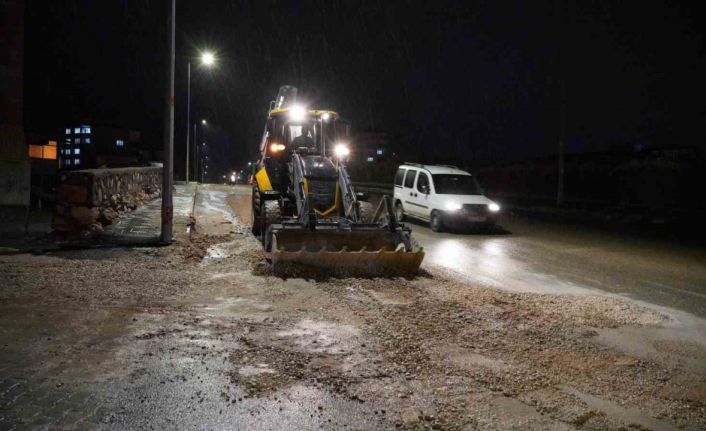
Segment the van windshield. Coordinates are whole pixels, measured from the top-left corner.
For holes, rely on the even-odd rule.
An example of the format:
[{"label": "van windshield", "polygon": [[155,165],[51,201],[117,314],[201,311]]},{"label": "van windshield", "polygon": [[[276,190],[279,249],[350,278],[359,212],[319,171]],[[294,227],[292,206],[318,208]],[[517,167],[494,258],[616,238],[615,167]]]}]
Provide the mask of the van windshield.
[{"label": "van windshield", "polygon": [[483,193],[479,185],[473,176],[469,175],[441,174],[432,174],[435,191],[436,194],[474,195],[479,195]]}]

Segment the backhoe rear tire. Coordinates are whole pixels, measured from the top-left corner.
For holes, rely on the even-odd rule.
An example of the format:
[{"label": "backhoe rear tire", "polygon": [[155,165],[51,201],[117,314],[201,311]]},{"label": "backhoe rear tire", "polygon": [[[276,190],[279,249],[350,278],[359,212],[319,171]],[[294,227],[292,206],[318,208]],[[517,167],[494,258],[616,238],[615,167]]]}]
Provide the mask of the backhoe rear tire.
[{"label": "backhoe rear tire", "polygon": [[254,236],[261,236],[261,224],[262,224],[260,215],[261,211],[261,197],[258,185],[254,183],[252,191],[252,200],[251,219],[252,225],[251,230]]}]

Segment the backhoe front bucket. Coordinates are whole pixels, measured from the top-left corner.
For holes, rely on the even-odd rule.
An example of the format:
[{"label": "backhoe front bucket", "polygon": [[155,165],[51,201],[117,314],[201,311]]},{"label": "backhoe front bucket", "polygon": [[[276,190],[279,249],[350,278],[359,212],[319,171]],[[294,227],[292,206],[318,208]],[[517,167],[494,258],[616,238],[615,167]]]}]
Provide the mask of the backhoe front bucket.
[{"label": "backhoe front bucket", "polygon": [[401,276],[410,277],[416,275],[424,256],[424,249],[414,244],[409,251],[398,234],[381,228],[367,228],[360,230],[343,231],[329,230],[279,230],[273,232],[272,245],[270,256],[275,273],[284,274],[294,269],[309,268],[316,269],[317,273],[322,273],[340,276],[362,276],[366,277],[385,276]]}]

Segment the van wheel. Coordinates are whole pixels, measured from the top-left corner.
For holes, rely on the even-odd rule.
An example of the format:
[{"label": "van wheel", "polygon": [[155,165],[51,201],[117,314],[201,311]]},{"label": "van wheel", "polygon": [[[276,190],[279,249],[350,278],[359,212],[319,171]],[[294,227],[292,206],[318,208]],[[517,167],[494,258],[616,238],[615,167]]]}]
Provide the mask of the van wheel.
[{"label": "van wheel", "polygon": [[443,221],[442,220],[441,215],[438,211],[434,210],[431,214],[430,221],[430,227],[432,231],[437,232],[442,232],[444,229]]},{"label": "van wheel", "polygon": [[402,203],[398,201],[395,206],[395,216],[398,222],[403,222],[405,219],[405,214],[403,208]]}]

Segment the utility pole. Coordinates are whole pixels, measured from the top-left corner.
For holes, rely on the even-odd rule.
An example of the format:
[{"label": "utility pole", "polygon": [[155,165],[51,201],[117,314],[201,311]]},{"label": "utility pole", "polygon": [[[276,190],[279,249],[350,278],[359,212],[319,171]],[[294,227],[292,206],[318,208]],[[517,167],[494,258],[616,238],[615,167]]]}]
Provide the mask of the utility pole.
[{"label": "utility pole", "polygon": [[176,0],[169,1],[170,8],[168,18],[168,41],[169,53],[167,65],[167,77],[165,115],[164,146],[162,200],[161,217],[161,242],[168,244],[172,242],[173,230],[173,198],[172,194],[173,176],[174,103],[174,78],[175,56],[175,6]]},{"label": "utility pole", "polygon": [[195,141],[195,157],[194,161],[195,169],[194,177],[195,181],[199,182],[199,170],[200,166],[199,161],[199,146]]},{"label": "utility pole", "polygon": [[[193,132],[192,137],[193,135],[194,146],[198,152],[198,147],[196,135],[196,130],[197,125],[194,121],[193,128]],[[194,164],[197,165],[198,163],[196,158],[194,158]],[[195,171],[194,175],[194,179],[197,180],[197,176]],[[187,170],[188,168],[188,155],[187,157]],[[198,168],[198,166],[195,167]]]},{"label": "utility pole", "polygon": [[188,62],[187,73],[187,103],[186,140],[186,183],[189,184],[189,170],[190,136],[190,90],[191,68],[191,62]]}]

